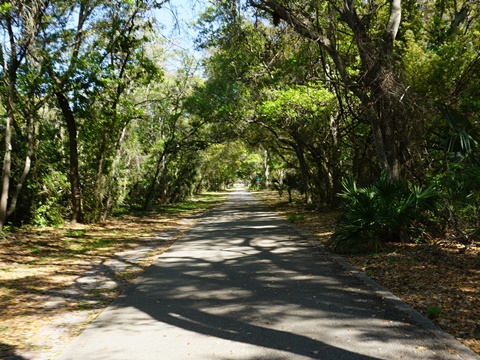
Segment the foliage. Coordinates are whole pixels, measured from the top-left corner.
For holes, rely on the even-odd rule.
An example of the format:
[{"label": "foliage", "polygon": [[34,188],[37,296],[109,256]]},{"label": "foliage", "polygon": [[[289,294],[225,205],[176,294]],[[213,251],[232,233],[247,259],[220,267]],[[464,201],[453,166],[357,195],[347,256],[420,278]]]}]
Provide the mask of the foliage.
[{"label": "foliage", "polygon": [[480,208],[480,187],[478,181],[480,177],[480,139],[477,119],[463,114],[451,107],[443,107],[442,111],[444,122],[437,133],[437,138],[439,153],[443,158],[439,159],[436,164],[436,171],[428,177],[442,199],[442,204],[439,215],[454,233],[458,241],[467,245],[474,239],[480,236],[479,228]]},{"label": "foliage", "polygon": [[[352,176],[363,184],[371,183],[384,167],[393,167],[406,182],[432,183],[444,202],[438,214],[469,236],[478,229],[479,193],[475,180],[478,176],[480,58],[478,54],[480,29],[478,10],[465,1],[432,3],[401,2],[402,19],[396,36],[385,32],[392,14],[392,3],[384,5],[377,2],[332,8],[320,2],[254,0],[242,4],[225,1],[210,2],[196,24],[198,32],[197,46],[204,51],[202,77],[198,76],[199,62],[180,51],[171,51],[156,30],[151,10],[167,2],[114,0],[51,2],[36,0],[25,4],[21,2],[4,3],[0,8],[0,32],[4,39],[0,55],[2,62],[0,91],[3,120],[1,140],[11,143],[11,153],[0,148],[4,164],[3,184],[12,183],[1,195],[11,208],[9,220],[15,225],[34,223],[49,225],[68,219],[73,212],[72,198],[80,199],[85,222],[104,220],[114,212],[136,209],[147,209],[185,199],[202,189],[223,188],[239,178],[259,187],[275,188],[282,193],[298,189],[311,207],[337,206],[342,177]],[[75,139],[78,152],[78,196],[73,196],[71,162]],[[371,231],[392,238],[407,225],[388,224]],[[347,16],[356,15],[362,26],[353,32]],[[389,195],[362,196],[372,203]],[[70,125],[65,119],[65,109],[71,111]],[[62,108],[57,98],[63,98],[68,106]],[[177,65],[174,71],[168,63],[174,59]],[[72,124],[76,126],[76,135],[70,132]],[[277,11],[288,9],[288,16]]]},{"label": "foliage", "polygon": [[300,222],[304,220],[305,220],[305,216],[301,214],[289,214],[287,217],[287,219],[288,221],[293,223]]},{"label": "foliage", "polygon": [[473,163],[454,162],[449,164],[448,169],[433,176],[432,181],[442,199],[442,211],[441,215],[456,234],[457,240],[465,244],[469,243],[469,238],[480,238],[480,225],[479,221],[480,217],[480,190],[478,180],[480,177],[480,165]]},{"label": "foliage", "polygon": [[312,118],[319,118],[326,117],[331,109],[332,105],[333,94],[322,88],[316,87],[314,83],[307,86],[298,86],[286,89],[272,91],[268,94],[270,99],[263,102],[259,107],[259,114],[275,121],[281,121],[285,122],[286,126],[298,126],[301,124],[295,124],[296,121],[300,121]]},{"label": "foliage", "polygon": [[462,162],[472,160],[476,161],[480,159],[477,153],[480,143],[480,132],[469,118],[452,108],[445,106],[442,110],[443,116],[449,128],[440,136],[444,138],[443,145],[443,151],[448,157],[447,161],[458,161]]},{"label": "foliage", "polygon": [[340,222],[335,230],[328,247],[334,251],[349,253],[376,251],[380,250],[384,242],[391,241],[406,241],[409,234],[409,228],[420,216],[422,212],[432,207],[435,194],[434,189],[417,186],[408,187],[404,181],[390,179],[388,173],[384,172],[376,182],[366,187],[359,187],[354,179],[348,178],[342,182],[343,190],[339,195],[348,201],[345,208],[346,215]]},{"label": "foliage", "polygon": [[284,191],[287,191],[289,204],[293,202],[292,193],[293,190],[299,190],[301,187],[301,179],[299,175],[294,171],[290,171],[292,170],[280,174],[282,175],[279,179],[275,178],[272,182],[272,189],[277,190],[281,198],[283,195]]},{"label": "foliage", "polygon": [[426,313],[427,317],[432,318],[436,318],[440,316],[442,312],[441,308],[440,308],[437,306],[431,306],[426,309]]},{"label": "foliage", "polygon": [[41,175],[41,180],[36,184],[30,185],[29,189],[33,197],[31,205],[31,218],[29,222],[33,225],[38,226],[56,226],[64,223],[66,216],[66,206],[68,203],[66,194],[69,186],[67,179],[61,172],[51,169]]},{"label": "foliage", "polygon": [[215,191],[224,189],[232,185],[236,181],[249,181],[255,178],[257,173],[261,170],[262,159],[259,154],[249,152],[242,142],[237,141],[221,144],[215,144],[206,149],[202,153],[202,161],[199,168],[201,180],[201,188]]}]

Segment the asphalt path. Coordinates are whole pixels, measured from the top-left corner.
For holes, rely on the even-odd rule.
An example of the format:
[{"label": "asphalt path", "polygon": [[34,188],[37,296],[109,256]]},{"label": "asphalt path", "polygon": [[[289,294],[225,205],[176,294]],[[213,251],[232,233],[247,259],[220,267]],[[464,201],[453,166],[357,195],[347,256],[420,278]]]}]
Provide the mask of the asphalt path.
[{"label": "asphalt path", "polygon": [[206,215],[167,251],[78,337],[65,350],[58,360],[129,359],[201,360],[224,359],[246,360],[275,359],[475,359],[479,358],[454,339],[433,326],[425,319],[392,301],[386,292],[367,283],[325,251],[315,246],[293,226],[268,210],[248,192],[238,191],[231,194],[227,201]]}]

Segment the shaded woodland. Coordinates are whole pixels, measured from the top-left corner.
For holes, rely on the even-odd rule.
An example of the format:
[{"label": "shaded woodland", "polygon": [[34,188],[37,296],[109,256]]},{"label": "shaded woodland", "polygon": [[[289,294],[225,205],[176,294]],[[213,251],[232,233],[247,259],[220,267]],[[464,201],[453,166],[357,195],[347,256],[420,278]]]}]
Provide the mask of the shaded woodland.
[{"label": "shaded woodland", "polygon": [[[183,200],[200,191],[222,189],[240,180],[254,187],[277,189],[284,197],[298,190],[309,209],[340,208],[345,210],[329,246],[336,251],[352,252],[378,250],[387,241],[423,241],[431,237],[448,233],[466,247],[478,239],[480,212],[480,93],[480,16],[477,1],[365,1],[341,0],[313,1],[260,0],[208,2],[194,25],[198,32],[196,47],[206,55],[200,62],[190,55],[169,51],[158,30],[162,20],[155,17],[155,9],[176,5],[165,0],[137,0],[63,1],[33,0],[0,2],[1,60],[0,100],[2,160],[0,227],[4,232],[23,225],[58,225],[66,221],[85,223],[99,222],[119,213],[151,210],[158,206]],[[179,65],[173,71],[166,65],[173,57]]]}]

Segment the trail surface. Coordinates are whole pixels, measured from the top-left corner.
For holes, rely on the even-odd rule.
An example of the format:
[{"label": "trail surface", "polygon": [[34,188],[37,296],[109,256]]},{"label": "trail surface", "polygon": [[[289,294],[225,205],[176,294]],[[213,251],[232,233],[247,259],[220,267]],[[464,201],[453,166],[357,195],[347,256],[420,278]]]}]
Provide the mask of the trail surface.
[{"label": "trail surface", "polygon": [[221,360],[226,359],[246,360],[283,359],[480,359],[454,339],[438,330],[432,329],[400,309],[320,249],[315,247],[287,222],[267,210],[247,192],[238,191],[231,194],[227,202],[212,211],[182,237],[167,251],[123,294],[109,307],[76,339],[68,346],[59,360],[80,359],[84,360],[103,359]]}]

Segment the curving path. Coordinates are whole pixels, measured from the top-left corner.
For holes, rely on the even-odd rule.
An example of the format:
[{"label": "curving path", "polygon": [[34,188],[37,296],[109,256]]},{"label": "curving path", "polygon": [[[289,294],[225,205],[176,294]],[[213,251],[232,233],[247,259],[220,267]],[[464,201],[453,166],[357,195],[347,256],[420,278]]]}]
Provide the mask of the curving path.
[{"label": "curving path", "polygon": [[267,210],[248,192],[238,191],[231,194],[227,202],[210,212],[167,251],[123,294],[108,308],[75,340],[68,346],[59,359],[115,359],[210,360],[234,359],[238,360],[283,359],[473,359],[480,358],[452,338],[401,309],[322,250],[313,246],[291,225]]}]

